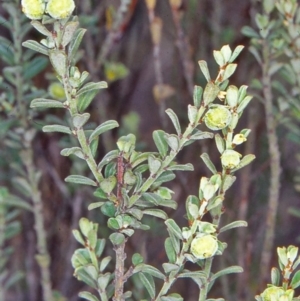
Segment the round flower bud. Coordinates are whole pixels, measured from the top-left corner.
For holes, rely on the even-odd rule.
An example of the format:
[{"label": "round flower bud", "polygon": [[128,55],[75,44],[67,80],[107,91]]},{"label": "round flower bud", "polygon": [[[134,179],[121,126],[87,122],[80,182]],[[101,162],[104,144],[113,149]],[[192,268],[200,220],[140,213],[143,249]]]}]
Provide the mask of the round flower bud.
[{"label": "round flower bud", "polygon": [[264,290],[264,291],[261,295],[263,301],[266,301],[279,300],[280,296],[284,294],[284,290],[280,287],[272,286]]},{"label": "round flower bud", "polygon": [[43,0],[22,0],[21,3],[23,13],[29,18],[35,20],[41,19],[43,16],[45,9],[45,4]]},{"label": "round flower bud", "polygon": [[52,18],[57,19],[63,19],[68,17],[71,15],[75,8],[74,0],[49,0],[46,9],[46,11]]},{"label": "round flower bud", "polygon": [[54,82],[49,86],[48,91],[52,98],[59,100],[64,100],[66,97],[64,89],[62,85],[58,82]]},{"label": "round flower bud", "polygon": [[193,240],[191,244],[191,253],[198,259],[205,259],[214,256],[218,249],[217,237],[210,235],[203,235],[205,236],[195,237]]},{"label": "round flower bud", "polygon": [[222,155],[221,158],[221,162],[223,167],[227,169],[232,169],[236,167],[237,167],[240,162],[241,154],[233,150],[225,150]]},{"label": "round flower bud", "polygon": [[217,105],[208,110],[206,114],[205,115],[204,120],[207,127],[212,130],[220,130],[226,127],[230,123],[231,119],[231,113],[226,107],[221,105]]},{"label": "round flower bud", "polygon": [[236,134],[233,139],[232,143],[236,145],[237,145],[241,144],[247,140],[247,138],[242,134]]}]

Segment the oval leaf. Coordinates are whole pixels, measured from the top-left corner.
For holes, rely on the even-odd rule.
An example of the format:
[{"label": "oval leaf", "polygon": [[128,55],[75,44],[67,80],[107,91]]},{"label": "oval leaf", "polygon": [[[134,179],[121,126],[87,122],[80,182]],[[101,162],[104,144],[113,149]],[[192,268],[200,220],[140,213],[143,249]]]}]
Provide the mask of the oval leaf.
[{"label": "oval leaf", "polygon": [[111,120],[107,121],[98,126],[92,133],[89,138],[89,142],[90,142],[96,137],[109,130],[110,130],[119,126],[118,122],[117,122],[114,120]]},{"label": "oval leaf", "polygon": [[71,175],[66,178],[65,179],[66,182],[74,183],[79,184],[94,186],[97,186],[97,183],[94,181],[86,177],[79,175]]}]

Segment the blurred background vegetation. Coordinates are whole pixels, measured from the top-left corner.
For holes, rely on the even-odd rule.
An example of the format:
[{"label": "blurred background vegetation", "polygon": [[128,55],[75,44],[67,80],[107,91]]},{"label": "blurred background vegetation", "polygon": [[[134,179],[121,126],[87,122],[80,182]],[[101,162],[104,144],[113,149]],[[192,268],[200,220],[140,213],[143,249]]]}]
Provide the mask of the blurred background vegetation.
[{"label": "blurred background vegetation", "polygon": [[[119,129],[104,136],[100,142],[98,158],[102,158],[108,151],[115,148],[115,141],[121,135],[133,133],[137,136],[139,150],[154,150],[152,131],[161,128],[172,133],[172,126],[163,113],[170,106],[181,118],[182,124],[188,124],[184,109],[192,100],[192,91],[194,84],[205,86],[205,81],[196,62],[201,59],[206,60],[211,70],[217,72],[217,66],[214,62],[212,52],[227,43],[233,48],[238,45],[247,46],[238,59],[238,68],[232,80],[237,87],[245,83],[251,87],[252,80],[261,80],[261,71],[253,56],[246,50],[251,40],[240,33],[243,26],[254,26],[253,15],[261,9],[261,2],[256,0],[184,0],[177,6],[180,1],[158,0],[154,14],[149,13],[144,0],[130,0],[124,10],[120,11],[120,0],[78,0],[76,13],[80,18],[81,26],[86,29],[79,65],[80,70],[88,70],[93,81],[106,80],[109,85],[108,89],[102,90],[90,107],[93,121],[97,124],[109,119],[116,119],[121,125]],[[225,203],[226,211],[224,217],[229,220],[244,219],[249,223],[249,227],[220,238],[230,245],[223,256],[217,259],[219,267],[240,264],[245,270],[243,275],[232,275],[219,281],[212,292],[212,297],[222,296],[229,300],[253,300],[261,284],[259,280],[260,260],[266,217],[269,181],[269,162],[263,103],[255,97],[245,112],[242,128],[250,128],[252,132],[244,148],[238,150],[242,153],[254,153],[257,158],[254,163],[239,172],[237,181],[229,193]],[[79,300],[77,294],[82,285],[73,278],[70,258],[77,245],[71,233],[72,229],[77,228],[79,217],[86,216],[100,224],[101,236],[107,237],[106,221],[99,210],[88,211],[87,207],[95,198],[88,188],[64,183],[63,179],[75,169],[89,175],[80,159],[70,159],[60,155],[60,150],[69,142],[65,136],[58,134],[46,134],[38,132],[33,141],[34,162],[36,167],[42,174],[39,188],[41,192],[48,249],[51,257],[51,280],[53,288],[70,301]],[[20,271],[25,275],[7,292],[5,300],[26,301],[43,300],[39,282],[40,272],[34,257],[36,250],[36,238],[33,213],[21,209],[16,219],[20,226],[18,233],[6,241],[5,245],[14,247],[14,252],[8,257],[7,270]],[[279,126],[278,131],[282,166],[280,200],[276,226],[275,246],[298,244],[300,219],[289,213],[289,207],[300,207],[298,191],[294,181],[299,163],[296,158],[299,144],[289,129]],[[195,173],[179,173],[171,188],[176,192],[175,198],[179,205],[177,210],[168,212],[170,217],[176,219],[181,226],[186,225],[184,201],[188,194],[196,194],[200,176],[210,175],[198,155],[207,151],[214,162],[219,162],[219,155],[213,141],[206,141],[198,146],[184,149],[177,160],[183,163],[191,162],[195,167]],[[128,253],[140,252],[149,263],[158,267],[165,257],[163,245],[165,231],[162,222],[149,218],[152,231],[137,233],[128,243]],[[0,150],[0,186],[6,186],[12,194],[19,195],[11,180],[17,174],[11,167],[11,162],[18,160],[19,153],[10,151],[5,142],[5,134],[1,133]],[[45,64],[41,73],[32,79],[38,89],[47,89],[56,80],[51,67]],[[45,119],[63,118],[62,111],[51,109],[51,116],[42,111],[32,114],[29,126],[41,129]],[[192,282],[178,281],[177,289],[186,301],[195,299],[193,293],[197,288]],[[144,293],[143,289],[135,285],[135,300],[141,299]],[[12,39],[4,24],[0,28],[0,35]],[[41,35],[28,31],[27,38],[41,40]],[[8,13],[0,6],[0,13],[3,18],[8,18]],[[6,62],[0,58],[0,69],[5,68]],[[277,265],[274,247],[272,265]],[[2,110],[1,119],[9,118]]]}]

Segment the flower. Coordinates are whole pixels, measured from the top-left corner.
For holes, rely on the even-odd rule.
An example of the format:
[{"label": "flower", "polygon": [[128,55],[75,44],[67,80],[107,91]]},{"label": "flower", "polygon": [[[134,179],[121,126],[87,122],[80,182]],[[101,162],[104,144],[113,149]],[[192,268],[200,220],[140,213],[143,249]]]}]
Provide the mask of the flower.
[{"label": "flower", "polygon": [[43,0],[22,0],[21,3],[23,13],[30,19],[37,20],[42,18],[45,11],[45,4]]},{"label": "flower", "polygon": [[57,19],[63,19],[68,17],[71,15],[75,8],[75,5],[74,0],[49,0],[48,5],[47,3],[46,11],[52,18]]},{"label": "flower", "polygon": [[237,167],[240,162],[241,154],[233,150],[225,150],[222,155],[221,158],[221,162],[223,167],[227,169],[232,169],[236,167]]},{"label": "flower", "polygon": [[282,287],[271,286],[267,288],[266,288],[262,294],[261,295],[263,301],[271,301],[275,300],[277,301],[282,300],[282,301],[286,299],[287,297],[287,300],[292,300],[293,296],[293,290],[289,290],[285,292]]},{"label": "flower", "polygon": [[196,236],[193,240],[191,244],[191,253],[198,259],[205,259],[214,256],[218,249],[218,245],[217,238],[214,236],[209,234],[207,235],[203,235],[203,234],[200,236]]},{"label": "flower", "polygon": [[219,105],[217,105],[209,109],[205,115],[204,120],[207,127],[212,130],[219,130],[225,128],[230,123],[231,119],[231,113],[225,106]]}]

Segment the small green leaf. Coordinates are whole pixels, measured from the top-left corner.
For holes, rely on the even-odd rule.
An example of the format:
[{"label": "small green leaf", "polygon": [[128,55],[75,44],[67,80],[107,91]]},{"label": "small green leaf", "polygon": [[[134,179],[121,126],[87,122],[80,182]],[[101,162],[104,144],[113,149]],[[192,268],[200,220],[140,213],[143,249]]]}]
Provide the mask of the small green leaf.
[{"label": "small green leaf", "polygon": [[112,217],[108,219],[107,224],[109,228],[115,230],[119,230],[122,226],[122,224],[119,224],[118,220],[115,218]]},{"label": "small green leaf", "polygon": [[57,132],[69,134],[72,134],[72,132],[70,128],[65,126],[59,125],[47,125],[42,128],[43,132]]},{"label": "small green leaf", "polygon": [[109,283],[109,282],[111,279],[111,273],[107,273],[103,275],[101,275],[99,276],[97,281],[98,283],[99,288],[103,291],[105,291],[106,288]]},{"label": "small green leaf", "polygon": [[98,239],[97,242],[96,246],[95,251],[97,257],[100,258],[103,252],[105,247],[106,241],[105,239]]},{"label": "small green leaf", "polygon": [[219,229],[219,233],[224,232],[231,229],[239,227],[247,227],[247,222],[243,221],[235,221],[233,222],[232,222],[226,225]]},{"label": "small green leaf", "polygon": [[78,242],[84,246],[85,246],[85,242],[82,236],[78,230],[72,230],[73,235]]},{"label": "small green leaf", "polygon": [[52,33],[40,22],[36,20],[33,20],[30,22],[33,27],[38,31],[44,35],[48,37],[52,37]]},{"label": "small green leaf", "polygon": [[151,154],[148,158],[148,163],[150,172],[152,175],[157,173],[160,169],[162,165],[162,164],[161,160],[160,160],[156,158],[152,155]]},{"label": "small green leaf", "polygon": [[[138,153],[134,151],[133,151],[131,156],[130,159],[130,163],[132,168],[134,168],[143,162],[147,160],[148,160],[149,155],[153,154],[152,152]],[[134,157],[133,154],[136,153],[136,154]]]},{"label": "small green leaf", "polygon": [[[175,264],[171,263],[163,263],[162,265],[165,273],[167,274],[173,271],[177,271],[179,270],[179,266]],[[176,260],[176,259],[177,258],[173,259]],[[172,248],[172,243],[171,246]]]},{"label": "small green leaf", "polygon": [[149,202],[150,202],[156,206],[158,206],[163,199],[158,194],[154,193],[146,192],[148,193],[143,193],[142,195],[143,199],[144,199]]},{"label": "small green leaf", "polygon": [[142,256],[138,253],[134,253],[136,254],[133,254],[132,259],[132,263],[135,267],[136,266],[140,264],[144,262],[142,261],[144,261]]},{"label": "small green leaf", "polygon": [[242,273],[243,271],[243,269],[239,266],[230,266],[232,267],[228,267],[212,275],[211,280],[212,281],[213,281],[220,277],[224,275],[226,275],[234,273]]},{"label": "small green leaf", "polygon": [[47,48],[39,43],[33,40],[28,40],[24,42],[23,41],[22,46],[23,46],[32,50],[43,54],[48,56],[48,48]]},{"label": "small green leaf", "polygon": [[194,105],[198,108],[200,108],[201,104],[202,96],[203,92],[203,88],[199,86],[195,85],[194,87],[193,96]]},{"label": "small green leaf", "polygon": [[107,199],[107,195],[101,188],[97,188],[95,192],[93,193],[94,195],[95,196],[102,199]]},{"label": "small green leaf", "polygon": [[205,273],[200,271],[194,271],[184,270],[176,277],[181,278],[197,278],[203,281],[204,282],[206,281],[207,277]]},{"label": "small green leaf", "polygon": [[204,153],[200,156],[203,161],[208,168],[213,174],[217,174],[217,171],[215,166],[210,159],[208,154],[206,153]]},{"label": "small green leaf", "polygon": [[195,140],[208,139],[212,139],[214,136],[214,134],[210,132],[204,132],[197,129],[195,130],[194,130],[192,135],[188,138],[191,140]]},{"label": "small green leaf", "polygon": [[165,220],[166,219],[168,218],[167,214],[162,210],[158,209],[145,209],[144,211],[143,209],[143,214],[154,216]]},{"label": "small green leaf", "polygon": [[142,273],[148,274],[156,278],[164,280],[165,278],[164,274],[161,272],[156,268],[150,265],[144,264],[145,263],[141,263],[137,265],[136,266],[133,271],[133,273],[144,272]]},{"label": "small green leaf", "polygon": [[119,233],[112,233],[109,237],[109,238],[113,245],[117,246],[120,245],[125,242],[125,236],[123,234]]},{"label": "small green leaf", "polygon": [[86,84],[77,92],[78,100],[78,111],[80,112],[84,112],[86,108],[90,105],[91,102],[99,91],[100,89],[107,88],[107,83],[103,81],[101,82],[96,82],[98,83],[91,82]]},{"label": "small green leaf", "polygon": [[68,45],[73,38],[76,31],[79,25],[79,22],[77,21],[72,21],[67,23],[64,29],[63,35],[61,43],[64,47]]},{"label": "small green leaf", "polygon": [[[242,45],[238,45],[234,50],[232,53],[232,54],[229,60],[229,63],[231,63],[237,58],[240,53],[244,48],[244,46]],[[257,36],[259,37],[258,34]]]},{"label": "small green leaf", "polygon": [[201,61],[198,61],[198,63],[202,72],[205,77],[208,83],[209,82],[211,81],[211,79],[209,71],[207,64],[207,62],[203,60],[199,60]]},{"label": "small green leaf", "polygon": [[56,72],[59,76],[64,77],[66,72],[67,72],[67,57],[64,51],[53,49],[55,50],[49,50],[49,57],[50,61]]},{"label": "small green leaf", "polygon": [[88,210],[92,210],[98,208],[99,208],[106,202],[93,202],[95,203],[91,203],[88,207]]},{"label": "small green leaf", "polygon": [[300,285],[300,271],[298,270],[293,276],[292,281],[291,279],[290,285],[292,289],[297,289]]},{"label": "small green leaf", "polygon": [[198,108],[196,106],[188,105],[188,118],[191,124],[199,123],[197,122],[200,120],[197,120],[198,110]]},{"label": "small green leaf", "polygon": [[225,150],[225,143],[224,139],[219,135],[221,134],[216,134],[215,136],[215,140],[217,148],[220,154],[222,154]]},{"label": "small green leaf", "polygon": [[110,256],[106,256],[108,257],[104,257],[101,261],[99,268],[100,272],[103,272],[111,261],[112,257]]},{"label": "small green leaf", "polygon": [[62,150],[61,150],[60,154],[63,156],[67,156],[74,155],[82,159],[84,159],[84,155],[80,147],[74,147],[70,148],[66,148]]},{"label": "small green leaf", "polygon": [[168,168],[168,170],[175,171],[175,170],[178,171],[193,171],[194,169],[193,165],[189,163],[185,164],[180,164],[170,165]]},{"label": "small green leaf", "polygon": [[272,285],[277,286],[279,286],[280,282],[280,270],[279,272],[278,268],[273,267],[271,270],[271,279]]},{"label": "small green leaf", "polygon": [[30,107],[33,108],[65,108],[64,104],[59,101],[53,100],[51,99],[37,98],[33,100],[32,100],[30,104]]},{"label": "small green leaf", "polygon": [[109,178],[103,179],[100,183],[100,187],[104,192],[109,194],[109,192],[110,194],[116,185],[117,183],[117,180],[115,176],[110,176]]},{"label": "small green leaf", "polygon": [[169,219],[165,221],[165,223],[170,233],[174,234],[176,237],[182,240],[182,234],[181,230],[174,220],[173,219]]},{"label": "small green leaf", "polygon": [[74,127],[78,129],[83,127],[89,119],[90,118],[90,114],[88,113],[84,113],[82,114],[74,114],[72,117],[72,122]]},{"label": "small green leaf", "polygon": [[224,57],[225,63],[228,63],[231,57],[232,53],[232,51],[229,45],[226,45],[222,46],[222,47],[220,51],[223,57]]},{"label": "small green leaf", "polygon": [[80,45],[82,39],[86,31],[86,29],[80,28],[78,29],[77,29],[69,45],[68,50],[68,57],[71,62],[74,58]]},{"label": "small green leaf", "polygon": [[139,273],[139,277],[142,283],[148,292],[151,298],[153,299],[155,296],[156,292],[155,288],[155,284],[152,276],[148,274]]},{"label": "small green leaf", "polygon": [[239,104],[237,109],[237,113],[239,113],[243,112],[243,111],[252,99],[254,97],[249,95],[245,97]]},{"label": "small green leaf", "polygon": [[213,82],[209,81],[206,86],[204,90],[203,97],[204,105],[206,106],[213,102],[218,95],[220,91],[220,88],[216,85]]},{"label": "small green leaf", "polygon": [[179,151],[180,142],[178,136],[173,134],[169,135],[170,134],[166,134],[166,140],[171,149],[175,152]]},{"label": "small green leaf", "polygon": [[[214,55],[215,60],[220,67],[224,66],[225,64],[225,59],[221,52],[222,51],[218,51],[214,50],[213,53],[213,57]],[[226,61],[227,63],[227,60]]]},{"label": "small green leaf", "polygon": [[167,155],[168,149],[168,144],[165,137],[166,133],[162,130],[157,130],[153,132],[153,139],[158,150],[162,158],[163,156],[163,158]]},{"label": "small green leaf", "polygon": [[250,46],[249,48],[249,52],[252,54],[259,64],[260,65],[262,65],[262,59],[261,55],[257,49],[258,48],[253,47],[255,46]]},{"label": "small green leaf", "polygon": [[163,183],[171,181],[176,177],[174,173],[171,171],[164,171],[156,180],[154,183]]},{"label": "small green leaf", "polygon": [[237,167],[233,169],[232,168],[232,172],[234,172],[246,166],[252,162],[255,158],[255,155],[251,154],[247,154],[249,155],[244,156],[241,160]]},{"label": "small green leaf", "polygon": [[235,182],[236,178],[235,176],[231,175],[225,175],[225,177],[223,183],[223,190],[224,192],[228,190],[232,185]]},{"label": "small green leaf", "polygon": [[24,79],[28,80],[33,78],[34,77],[46,68],[49,62],[50,61],[46,58],[41,56],[39,56],[32,59],[24,65],[23,74]]},{"label": "small green leaf", "polygon": [[227,65],[224,72],[222,82],[228,79],[235,71],[237,67],[237,64],[233,64],[231,63]]},{"label": "small green leaf", "polygon": [[177,116],[173,110],[172,109],[168,109],[165,111],[170,118],[175,128],[178,135],[179,137],[181,134],[181,127]]},{"label": "small green leaf", "polygon": [[243,28],[242,26],[241,33],[244,35],[250,38],[254,38],[259,39],[260,37],[260,36],[252,27],[248,26],[244,26]]},{"label": "small green leaf", "polygon": [[97,168],[100,172],[101,171],[103,167],[109,163],[113,160],[117,158],[119,154],[119,151],[117,150],[113,150],[109,152],[102,158],[102,159],[98,165]]},{"label": "small green leaf", "polygon": [[162,301],[184,301],[184,300],[180,295],[176,293],[171,293],[173,294],[170,294],[166,296],[163,296],[159,299]]},{"label": "small green leaf", "polygon": [[115,203],[113,203],[109,201],[107,202],[102,206],[101,207],[101,212],[105,215],[109,217],[114,217],[116,212],[116,208],[114,204]]},{"label": "small green leaf", "polygon": [[85,291],[81,292],[77,295],[80,297],[87,300],[92,301],[99,301],[99,300],[96,296],[89,292]]},{"label": "small green leaf", "polygon": [[94,181],[86,177],[79,175],[71,175],[66,178],[65,179],[66,182],[74,183],[79,184],[94,186],[97,186],[97,183]]},{"label": "small green leaf", "polygon": [[[165,241],[165,245],[164,243],[166,254],[170,263],[174,264],[176,261],[177,256],[176,255],[171,238],[169,236]],[[169,270],[167,265],[166,267],[164,267],[165,272],[167,272],[166,269]],[[178,266],[175,266],[174,269],[178,269]],[[173,270],[173,267],[172,268]]]},{"label": "small green leaf", "polygon": [[97,289],[97,285],[95,280],[91,277],[87,270],[87,266],[83,266],[85,267],[80,267],[76,268],[74,274],[77,279],[84,282],[89,286],[95,289]]},{"label": "small green leaf", "polygon": [[107,121],[98,126],[92,133],[89,138],[89,142],[90,142],[95,138],[103,133],[119,126],[119,124],[114,120],[111,120]]}]

